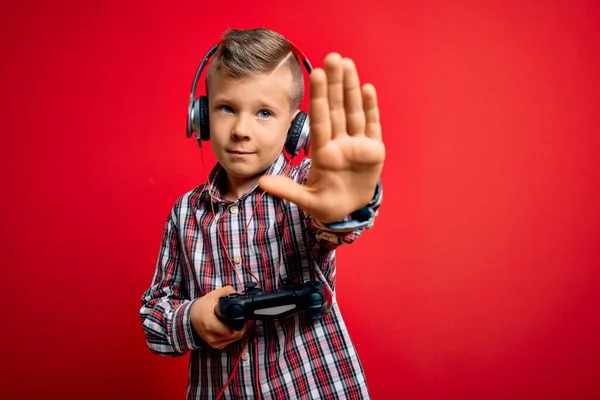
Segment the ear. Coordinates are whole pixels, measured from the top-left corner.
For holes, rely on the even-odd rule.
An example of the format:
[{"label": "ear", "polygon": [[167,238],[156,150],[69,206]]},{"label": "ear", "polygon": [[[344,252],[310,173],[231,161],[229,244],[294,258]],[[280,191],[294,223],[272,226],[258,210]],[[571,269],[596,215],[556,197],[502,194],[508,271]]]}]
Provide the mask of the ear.
[{"label": "ear", "polygon": [[299,109],[295,110],[291,115],[290,122],[291,125],[291,123],[301,110]]}]

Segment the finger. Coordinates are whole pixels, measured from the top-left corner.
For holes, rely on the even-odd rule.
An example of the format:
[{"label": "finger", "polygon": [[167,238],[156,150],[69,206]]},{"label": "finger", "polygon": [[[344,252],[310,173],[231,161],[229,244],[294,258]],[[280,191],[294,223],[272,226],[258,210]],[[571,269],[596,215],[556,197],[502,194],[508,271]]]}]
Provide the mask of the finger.
[{"label": "finger", "polygon": [[245,336],[248,329],[249,329],[249,325],[247,323],[241,331],[232,330],[231,328],[231,333],[225,334],[218,334],[214,333],[211,335],[211,339],[214,347],[215,346],[220,344],[224,344],[224,346],[239,340]]},{"label": "finger", "polygon": [[372,139],[381,140],[382,135],[381,131],[380,118],[376,91],[374,86],[370,84],[365,84],[362,89],[362,93],[364,108],[366,119],[366,135]]},{"label": "finger", "polygon": [[211,327],[211,333],[213,340],[218,341],[233,339],[239,338],[245,335],[248,329],[248,325],[244,326],[244,327],[240,332],[232,328],[223,321],[219,319],[217,323],[216,321]]},{"label": "finger", "polygon": [[229,338],[236,336],[238,332],[228,325],[218,317],[215,314],[214,319],[206,324],[210,324],[209,332],[213,340],[217,340],[216,341]]},{"label": "finger", "polygon": [[237,293],[237,292],[231,285],[227,285],[227,286],[213,290],[207,294],[217,301],[221,297],[223,297],[233,293]]},{"label": "finger", "polygon": [[310,75],[310,92],[311,90],[310,110],[311,150],[324,146],[331,139],[331,125],[327,93],[327,78],[324,70],[315,68]]},{"label": "finger", "polygon": [[215,343],[231,340],[233,341],[237,340],[245,335],[250,326],[247,322],[240,332],[234,329],[225,322],[217,318],[217,321],[211,323],[209,334],[209,338]]},{"label": "finger", "polygon": [[212,347],[216,349],[221,350],[225,349],[228,345],[240,339],[235,339],[237,340],[219,340],[212,343]]},{"label": "finger", "polygon": [[355,136],[364,134],[365,130],[365,115],[363,109],[362,95],[359,78],[354,62],[346,57],[343,61],[344,75],[344,100],[347,124],[347,130],[349,135]]},{"label": "finger", "polygon": [[329,111],[330,115],[332,132],[331,136],[333,139],[346,134],[346,123],[344,105],[344,83],[343,78],[344,73],[342,59],[340,55],[336,53],[331,53],[326,56],[324,63],[327,76],[327,93],[329,104]]},{"label": "finger", "polygon": [[264,190],[273,196],[289,201],[297,205],[306,211],[312,210],[313,199],[312,192],[305,186],[299,184],[289,177],[278,175],[265,175],[259,179],[259,186]]},{"label": "finger", "polygon": [[218,349],[223,349],[229,345],[242,339],[242,336],[238,337],[230,339],[221,340],[214,343],[213,346],[214,347]]}]

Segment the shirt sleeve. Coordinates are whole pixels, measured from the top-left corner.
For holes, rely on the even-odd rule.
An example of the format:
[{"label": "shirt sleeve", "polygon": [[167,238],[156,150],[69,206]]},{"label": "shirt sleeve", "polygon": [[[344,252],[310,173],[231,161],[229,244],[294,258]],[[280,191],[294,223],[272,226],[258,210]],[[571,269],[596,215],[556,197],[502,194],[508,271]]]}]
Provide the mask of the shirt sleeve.
[{"label": "shirt sleeve", "polygon": [[[340,221],[330,224],[325,225],[316,220],[309,214],[302,210],[307,244],[314,261],[331,289],[335,291],[336,283],[336,254],[335,250],[341,245],[346,244],[351,244],[359,238],[364,231],[371,228],[377,215],[382,196],[381,185],[378,184],[376,193],[373,200],[365,209],[347,216]],[[300,165],[296,179],[298,183],[304,184],[307,178],[311,165],[310,159],[304,159]]]},{"label": "shirt sleeve", "polygon": [[182,249],[179,237],[176,215],[176,207],[174,207],[164,226],[161,246],[151,286],[144,292],[141,299],[142,303],[140,314],[147,345],[152,352],[156,354],[173,357],[182,356],[190,350],[199,349],[201,345],[194,332],[190,321],[191,308],[195,301],[188,298],[182,271]]}]

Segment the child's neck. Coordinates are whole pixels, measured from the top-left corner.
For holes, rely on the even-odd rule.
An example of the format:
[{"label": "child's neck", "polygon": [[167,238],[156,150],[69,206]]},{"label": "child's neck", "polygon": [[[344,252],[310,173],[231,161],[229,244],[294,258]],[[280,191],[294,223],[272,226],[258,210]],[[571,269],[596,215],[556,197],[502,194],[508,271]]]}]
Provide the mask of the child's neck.
[{"label": "child's neck", "polygon": [[228,174],[224,180],[224,185],[222,188],[223,198],[232,201],[236,201],[253,188],[262,174],[260,175],[248,178],[244,178],[230,177]]}]

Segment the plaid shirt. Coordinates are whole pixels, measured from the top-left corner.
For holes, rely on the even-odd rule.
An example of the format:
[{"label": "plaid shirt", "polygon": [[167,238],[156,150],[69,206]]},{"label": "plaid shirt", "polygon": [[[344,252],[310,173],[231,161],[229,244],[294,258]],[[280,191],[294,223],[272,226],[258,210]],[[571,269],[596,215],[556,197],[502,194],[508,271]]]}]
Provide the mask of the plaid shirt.
[{"label": "plaid shirt", "polygon": [[[335,300],[336,263],[335,248],[341,244],[355,241],[364,228],[347,233],[330,234],[294,204],[266,194],[260,197],[261,190],[257,185],[235,202],[223,199],[218,184],[204,184],[178,198],[164,226],[162,245],[151,285],[143,295],[140,315],[148,347],[154,354],[175,357],[191,352],[187,399],[215,399],[232,375],[222,398],[303,399],[368,399],[369,395],[363,369]],[[254,281],[243,264],[260,280],[262,290],[275,290],[286,277],[298,282],[309,280],[311,263],[319,280],[327,283],[334,293],[332,311],[321,319],[313,320],[303,314],[297,314],[276,322],[257,321],[244,338],[219,351],[202,342],[190,326],[190,311],[194,300],[213,290],[229,285],[241,292],[245,289],[239,279],[245,283]],[[298,183],[304,183],[310,168],[310,160],[306,159],[294,167],[282,153],[269,169],[268,174],[281,174],[293,177]],[[208,183],[222,181],[224,169],[217,163],[210,174]],[[245,241],[240,238],[248,225]],[[222,239],[216,232],[217,223]]]}]

